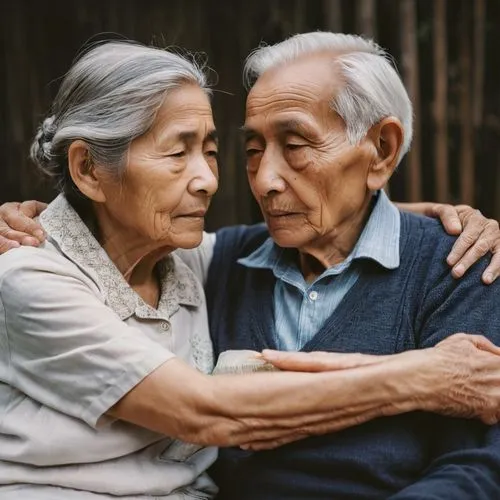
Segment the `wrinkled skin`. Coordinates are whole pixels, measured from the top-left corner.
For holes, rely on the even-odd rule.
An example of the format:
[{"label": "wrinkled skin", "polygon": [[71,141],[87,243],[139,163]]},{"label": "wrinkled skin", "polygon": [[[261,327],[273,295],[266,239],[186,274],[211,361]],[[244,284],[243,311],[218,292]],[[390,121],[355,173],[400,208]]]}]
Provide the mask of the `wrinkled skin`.
[{"label": "wrinkled skin", "polygon": [[[360,369],[364,366],[377,364],[383,369],[395,369],[399,365],[407,363],[412,359],[423,356],[432,358],[432,369],[427,374],[420,372],[419,390],[423,387],[425,391],[415,390],[415,394],[420,394],[414,404],[413,409],[417,408],[450,416],[481,419],[486,424],[492,425],[500,422],[500,349],[483,336],[458,333],[447,338],[432,348],[385,356],[367,355],[358,353],[350,354],[343,354],[319,352],[292,352],[264,351],[262,357],[279,368],[285,370],[315,372],[333,370],[353,370]],[[393,405],[387,409],[387,414],[394,414],[409,410],[409,401],[399,402],[395,401]],[[397,385],[399,381],[395,380],[393,384]]]}]

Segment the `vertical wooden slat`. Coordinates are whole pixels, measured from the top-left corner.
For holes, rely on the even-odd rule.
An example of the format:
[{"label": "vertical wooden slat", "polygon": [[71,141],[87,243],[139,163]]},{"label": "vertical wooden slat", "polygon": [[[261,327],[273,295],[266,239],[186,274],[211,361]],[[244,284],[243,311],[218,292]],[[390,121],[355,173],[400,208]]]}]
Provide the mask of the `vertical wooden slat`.
[{"label": "vertical wooden slat", "polygon": [[474,126],[477,130],[482,124],[483,110],[484,75],[485,71],[485,56],[484,52],[485,38],[485,0],[474,0],[474,53],[473,90],[472,94],[473,102],[473,120]]},{"label": "vertical wooden slat", "polygon": [[306,31],[307,22],[306,17],[306,10],[307,6],[305,0],[295,0],[294,5],[293,20],[295,33],[299,33],[305,31]]},{"label": "vertical wooden slat", "polygon": [[342,11],[341,0],[323,0],[323,10],[325,17],[325,29],[334,32],[342,32]]},{"label": "vertical wooden slat", "polygon": [[412,146],[408,156],[408,169],[406,185],[406,196],[407,200],[413,202],[421,200],[421,179],[420,120],[419,116],[420,102],[418,56],[416,6],[415,0],[401,0],[400,4],[401,28],[402,66],[405,84],[411,98],[415,112],[414,127],[414,136]]},{"label": "vertical wooden slat", "polygon": [[471,94],[472,89],[471,82],[471,53],[470,24],[469,22],[470,14],[469,10],[470,4],[467,0],[462,0],[460,6],[460,39],[459,43],[460,51],[459,59],[460,67],[460,100],[459,109],[461,134],[460,153],[460,202],[468,204],[474,204],[474,151],[472,103]]},{"label": "vertical wooden slat", "polygon": [[358,33],[362,34],[370,38],[374,38],[376,35],[376,5],[375,0],[358,0],[357,9],[357,29]]},{"label": "vertical wooden slat", "polygon": [[447,104],[448,86],[447,30],[446,23],[446,0],[435,0],[434,5],[434,20],[433,24],[434,40],[434,106],[433,106],[435,125],[435,150],[434,164],[436,180],[436,201],[443,202],[447,202],[449,197],[448,143],[448,108]]}]

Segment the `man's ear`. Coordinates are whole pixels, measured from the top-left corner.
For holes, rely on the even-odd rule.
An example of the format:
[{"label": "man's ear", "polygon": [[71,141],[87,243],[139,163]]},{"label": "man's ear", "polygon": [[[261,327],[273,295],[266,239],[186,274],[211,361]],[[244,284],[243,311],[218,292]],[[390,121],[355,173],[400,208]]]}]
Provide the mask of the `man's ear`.
[{"label": "man's ear", "polygon": [[404,134],[403,128],[400,121],[394,117],[386,117],[370,129],[369,134],[376,148],[377,152],[376,159],[370,167],[368,174],[367,183],[367,188],[373,191],[382,189],[387,183],[395,170],[402,145]]},{"label": "man's ear", "polygon": [[68,162],[69,170],[72,180],[81,192],[88,198],[96,202],[105,202],[106,200],[104,193],[101,186],[100,179],[96,174],[95,166],[91,159],[88,145],[83,140],[75,140],[70,146],[68,150]]}]

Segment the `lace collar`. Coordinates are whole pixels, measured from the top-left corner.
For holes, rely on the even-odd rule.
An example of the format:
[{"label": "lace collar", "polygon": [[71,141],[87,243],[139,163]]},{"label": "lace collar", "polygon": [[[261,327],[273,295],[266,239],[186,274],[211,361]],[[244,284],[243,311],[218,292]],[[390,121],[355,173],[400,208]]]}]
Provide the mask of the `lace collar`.
[{"label": "lace collar", "polygon": [[191,270],[174,254],[169,255],[159,263],[161,279],[161,294],[157,310],[150,306],[132,289],[83,221],[61,193],[40,216],[40,222],[48,236],[61,252],[94,279],[104,294],[108,305],[124,320],[134,314],[141,318],[160,319],[168,320],[182,305],[199,307],[203,302],[202,297],[203,291],[200,283]]}]

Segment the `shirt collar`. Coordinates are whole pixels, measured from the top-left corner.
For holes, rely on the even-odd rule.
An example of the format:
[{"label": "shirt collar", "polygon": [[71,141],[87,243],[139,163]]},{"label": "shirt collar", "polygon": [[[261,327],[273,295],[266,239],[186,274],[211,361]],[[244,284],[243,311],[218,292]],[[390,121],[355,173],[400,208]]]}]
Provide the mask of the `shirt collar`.
[{"label": "shirt collar", "polygon": [[[333,271],[340,272],[347,268],[353,260],[362,259],[371,259],[387,269],[396,269],[400,263],[399,243],[400,235],[400,216],[399,211],[382,190],[373,195],[376,197],[373,208],[366,224],[353,250],[346,260],[334,267]],[[239,263],[247,267],[272,269],[276,273],[278,268],[290,266],[284,263],[286,251],[274,243],[272,238],[268,238],[261,246],[248,256],[238,260]]]},{"label": "shirt collar", "polygon": [[192,271],[175,255],[171,254],[159,263],[161,286],[161,294],[157,310],[146,304],[130,286],[86,225],[61,193],[40,216],[40,222],[52,243],[54,243],[65,256],[92,277],[104,294],[108,305],[124,320],[136,313],[137,317],[156,319],[163,318],[168,319],[181,305],[198,306],[202,304],[201,286]]}]

